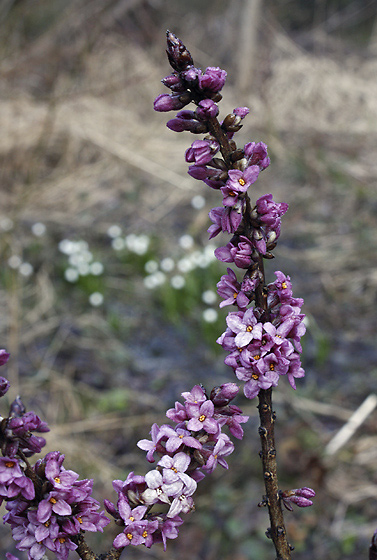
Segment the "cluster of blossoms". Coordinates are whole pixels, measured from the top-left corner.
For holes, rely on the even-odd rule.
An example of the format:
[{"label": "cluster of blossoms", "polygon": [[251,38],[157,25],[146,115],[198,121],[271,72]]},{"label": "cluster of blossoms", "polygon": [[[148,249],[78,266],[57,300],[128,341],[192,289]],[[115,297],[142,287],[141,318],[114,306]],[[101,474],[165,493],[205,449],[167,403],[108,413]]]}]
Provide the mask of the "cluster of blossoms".
[{"label": "cluster of blossoms", "polygon": [[[131,472],[125,481],[115,480],[112,485],[119,496],[116,505],[105,499],[105,508],[122,530],[114,539],[113,546],[120,551],[126,546],[143,544],[148,547],[161,541],[166,549],[166,540],[176,538],[183,519],[179,516],[194,509],[193,495],[199,482],[219,465],[228,468],[225,458],[233,452],[234,446],[228,435],[223,432],[224,425],[235,438],[243,438],[242,424],[248,420],[238,406],[230,404],[240,389],[235,383],[227,383],[213,389],[208,397],[203,387],[197,385],[189,392],[182,393],[184,403],[176,402],[175,407],[167,411],[167,417],[175,424],[153,425],[151,429],[151,440],[140,440],[138,446],[147,452],[147,460],[152,464],[158,459],[156,467],[143,476]],[[10,407],[9,417],[0,419],[0,440],[2,455],[0,459],[0,505],[4,500],[7,511],[3,522],[10,525],[17,549],[27,552],[29,560],[41,560],[49,550],[60,560],[66,560],[70,551],[78,549],[78,539],[85,531],[102,532],[110,520],[100,508],[99,502],[92,498],[93,480],[80,480],[76,472],[63,468],[64,455],[57,451],[51,452],[31,466],[28,459],[42,450],[46,443],[44,438],[34,434],[49,431],[48,426],[33,412],[27,412],[18,396]],[[9,384],[6,378],[0,377],[0,398],[8,392]],[[9,354],[4,350],[0,350],[0,366],[8,362]],[[8,560],[18,560],[9,553]]]},{"label": "cluster of blossoms", "polygon": [[[182,393],[184,404],[177,401],[174,408],[167,410],[167,417],[176,424],[174,428],[168,424],[160,426],[153,424],[151,431],[151,440],[143,439],[138,442],[138,446],[147,452],[147,461],[155,463],[155,453],[159,458],[156,467],[144,476],[138,476],[131,472],[126,481],[115,480],[112,485],[118,494],[118,500],[116,505],[106,500],[104,505],[108,511],[124,529],[115,539],[113,544],[116,549],[131,545],[143,544],[148,547],[162,541],[166,550],[166,540],[178,537],[178,528],[183,522],[180,514],[190,512],[194,507],[193,495],[197,487],[197,483],[214,470],[217,465],[228,468],[225,458],[233,452],[234,446],[228,435],[222,432],[222,427],[227,426],[231,434],[240,440],[244,434],[241,425],[248,419],[237,406],[230,404],[240,389],[235,383],[228,383],[213,389],[209,397],[201,386],[197,385],[189,392]],[[161,514],[161,506],[165,506],[166,512]],[[157,514],[153,509],[155,505],[158,509]]]},{"label": "cluster of blossoms", "polygon": [[[27,551],[29,560],[40,560],[48,550],[52,551],[59,560],[66,560],[70,550],[75,550],[77,545],[72,538],[84,531],[101,531],[110,521],[103,512],[98,511],[100,504],[91,497],[93,485],[93,480],[78,480],[78,474],[63,467],[64,456],[58,452],[51,452],[31,466],[28,459],[36,453],[40,453],[46,442],[44,438],[33,433],[41,433],[49,431],[48,426],[33,411],[27,412],[18,396],[10,407],[9,417],[1,418],[0,429],[0,440],[2,456],[0,460],[0,506],[3,501],[8,512],[4,517],[4,523],[9,524],[18,550]],[[4,396],[10,387],[6,378],[0,376],[0,397]],[[6,364],[10,355],[4,350],[0,350],[0,365]],[[7,555],[9,559],[14,560],[13,555]]]},{"label": "cluster of blossoms", "polygon": [[[278,270],[276,282],[265,285],[263,259],[271,259],[281,230],[281,218],[288,209],[287,203],[276,203],[271,194],[262,195],[252,206],[248,192],[260,174],[271,163],[264,142],[249,142],[242,149],[238,149],[233,139],[234,134],[240,130],[242,121],[250,111],[247,107],[237,108],[221,122],[216,119],[219,112],[217,104],[221,99],[220,91],[225,84],[226,72],[216,67],[209,67],[203,72],[194,66],[191,56],[180,40],[168,31],[167,35],[169,60],[174,72],[162,80],[163,84],[171,89],[171,94],[160,94],[155,101],[155,111],[167,111],[181,109],[174,119],[168,121],[167,126],[176,132],[187,131],[206,134],[203,140],[195,140],[186,152],[186,162],[194,164],[189,167],[188,174],[222,193],[222,206],[214,208],[208,214],[213,223],[208,230],[209,237],[213,238],[223,231],[233,235],[228,245],[216,249],[215,255],[221,262],[232,263],[244,272],[241,282],[230,267],[217,285],[218,293],[223,300],[219,307],[231,305],[238,309],[228,314],[226,330],[217,341],[228,353],[225,363],[233,368],[237,379],[244,382],[244,394],[251,399],[256,397],[261,390],[277,386],[280,376],[285,375],[295,390],[295,378],[304,377],[300,359],[301,346],[300,339],[305,332],[301,310],[303,299],[293,298],[290,279]],[[191,102],[197,105],[195,112],[182,108]],[[215,157],[220,151],[223,158]]]}]

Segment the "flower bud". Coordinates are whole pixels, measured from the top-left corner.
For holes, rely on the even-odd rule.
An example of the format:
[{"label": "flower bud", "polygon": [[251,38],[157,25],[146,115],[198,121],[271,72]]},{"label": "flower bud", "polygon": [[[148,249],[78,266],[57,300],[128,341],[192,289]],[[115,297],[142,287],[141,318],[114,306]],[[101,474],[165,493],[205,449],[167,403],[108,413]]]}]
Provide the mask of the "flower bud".
[{"label": "flower bud", "polygon": [[172,33],[168,30],[166,34],[167,36],[167,50],[166,50],[169,62],[173,69],[179,72],[185,70],[189,66],[193,66],[193,60],[190,53],[180,39],[179,39]]},{"label": "flower bud", "polygon": [[236,383],[226,383],[219,386],[217,386],[212,389],[210,396],[210,398],[216,407],[226,406],[230,401],[234,399],[240,389]]},{"label": "flower bud", "polygon": [[10,386],[9,382],[6,378],[2,377],[0,377],[0,397],[4,396],[8,390]]}]

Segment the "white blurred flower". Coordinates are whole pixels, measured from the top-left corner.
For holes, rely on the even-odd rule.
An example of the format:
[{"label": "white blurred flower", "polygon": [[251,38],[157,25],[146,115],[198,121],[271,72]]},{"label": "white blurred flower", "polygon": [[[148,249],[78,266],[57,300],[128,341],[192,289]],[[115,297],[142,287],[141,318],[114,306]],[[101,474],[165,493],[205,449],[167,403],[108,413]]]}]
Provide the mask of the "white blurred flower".
[{"label": "white blurred flower", "polygon": [[15,269],[19,268],[22,263],[22,262],[21,258],[17,255],[12,255],[12,256],[8,258],[8,266],[9,264],[10,268]]},{"label": "white blurred flower", "polygon": [[202,314],[203,320],[207,322],[208,323],[213,323],[217,320],[218,316],[218,314],[216,310],[211,308],[207,308],[209,309],[204,310]]},{"label": "white blurred flower", "polygon": [[175,265],[175,263],[173,259],[169,257],[165,257],[167,258],[162,259],[160,263],[160,266],[162,270],[166,272],[170,272],[174,269]]},{"label": "white blurred flower", "polygon": [[72,254],[76,251],[75,244],[75,243],[70,240],[66,239],[64,239],[59,242],[58,247],[61,252],[67,255],[71,255]]},{"label": "white blurred flower", "polygon": [[113,225],[109,227],[107,231],[107,235],[113,239],[121,236],[122,232],[121,227],[117,225]]},{"label": "white blurred flower", "polygon": [[192,198],[191,203],[191,204],[193,208],[198,210],[202,209],[205,205],[205,198],[201,195],[196,195]]},{"label": "white blurred flower", "polygon": [[177,266],[178,270],[182,273],[187,273],[191,271],[195,268],[195,265],[189,257],[184,257],[178,261]]},{"label": "white blurred flower", "polygon": [[171,279],[170,281],[171,285],[174,289],[181,289],[185,286],[186,282],[184,277],[180,275],[174,275]]},{"label": "white blurred flower", "polygon": [[31,264],[27,262],[23,262],[19,267],[19,271],[22,276],[27,277],[28,277],[32,274],[34,270],[32,265]]},{"label": "white blurred flower", "polygon": [[5,216],[1,218],[0,219],[0,228],[4,231],[9,231],[12,229],[13,225],[13,220],[6,216]]},{"label": "white blurred flower", "polygon": [[147,276],[143,279],[144,286],[148,289],[153,289],[160,285],[164,283],[166,279],[166,277],[164,273],[160,271],[158,271],[154,273]]},{"label": "white blurred flower", "polygon": [[90,264],[90,273],[96,276],[98,276],[102,274],[104,270],[104,267],[102,263],[98,261],[96,261]]},{"label": "white blurred flower", "polygon": [[179,244],[182,248],[187,250],[188,249],[192,248],[194,244],[194,240],[192,236],[188,234],[185,234],[179,238]]},{"label": "white blurred flower", "polygon": [[112,243],[111,244],[113,249],[117,251],[122,250],[124,249],[126,244],[124,239],[121,237],[115,237],[112,241]]},{"label": "white blurred flower", "polygon": [[79,273],[77,269],[75,268],[68,267],[65,271],[64,274],[64,276],[67,281],[72,283],[77,281],[79,277]]},{"label": "white blurred flower", "polygon": [[102,294],[99,292],[93,292],[89,297],[89,302],[92,306],[97,307],[103,304],[104,298],[103,294]]},{"label": "white blurred flower", "polygon": [[80,262],[77,268],[77,269],[80,276],[87,276],[90,272],[90,268],[89,264],[85,262]]},{"label": "white blurred flower", "polygon": [[214,304],[217,300],[217,295],[214,291],[210,290],[205,290],[207,291],[203,292],[202,297],[203,302],[207,304],[207,305],[211,305]]},{"label": "white blurred flower", "polygon": [[125,242],[129,250],[139,255],[144,255],[147,251],[149,246],[150,240],[147,235],[142,235],[130,234],[125,238]]},{"label": "white blurred flower", "polygon": [[158,265],[157,261],[153,260],[150,260],[146,262],[144,267],[145,271],[149,274],[151,274],[157,271],[158,269]]},{"label": "white blurred flower", "polygon": [[32,233],[36,236],[39,237],[43,236],[46,232],[46,225],[40,222],[37,222],[33,224],[31,228]]}]

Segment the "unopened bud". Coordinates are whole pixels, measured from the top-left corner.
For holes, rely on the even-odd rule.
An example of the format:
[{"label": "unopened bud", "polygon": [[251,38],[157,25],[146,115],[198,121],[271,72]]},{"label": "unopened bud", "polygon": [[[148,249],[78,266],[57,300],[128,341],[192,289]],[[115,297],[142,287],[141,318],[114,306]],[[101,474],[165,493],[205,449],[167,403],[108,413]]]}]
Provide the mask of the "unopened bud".
[{"label": "unopened bud", "polygon": [[168,30],[166,34],[167,36],[167,50],[166,50],[169,62],[173,69],[180,72],[186,69],[194,64],[190,53],[180,39],[179,39],[172,33]]}]

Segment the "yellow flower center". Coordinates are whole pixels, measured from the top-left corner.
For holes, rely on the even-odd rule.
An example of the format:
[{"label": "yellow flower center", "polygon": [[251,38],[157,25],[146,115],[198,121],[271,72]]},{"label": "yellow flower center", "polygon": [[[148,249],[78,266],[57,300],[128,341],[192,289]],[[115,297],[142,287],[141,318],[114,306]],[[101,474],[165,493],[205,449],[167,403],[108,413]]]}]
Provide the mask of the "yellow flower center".
[{"label": "yellow flower center", "polygon": [[58,539],[61,544],[62,544],[66,541],[65,537],[59,537]]},{"label": "yellow flower center", "polygon": [[206,417],[205,415],[201,415],[199,418],[200,423],[201,422],[205,422],[204,421]]},{"label": "yellow flower center", "polygon": [[6,467],[9,468],[13,468],[15,464],[15,462],[11,461],[7,461],[5,464]]},{"label": "yellow flower center", "polygon": [[126,536],[130,541],[132,540],[133,536],[131,533],[127,533]]},{"label": "yellow flower center", "polygon": [[246,184],[245,180],[241,177],[238,181],[241,186],[244,186]]},{"label": "yellow flower center", "polygon": [[255,380],[259,379],[259,375],[255,373],[253,373],[251,377]]},{"label": "yellow flower center", "polygon": [[286,282],[283,282],[281,286],[282,286],[282,289],[287,289],[287,285]]},{"label": "yellow flower center", "polygon": [[275,369],[275,364],[271,363],[269,367],[270,371],[274,371]]},{"label": "yellow flower center", "polygon": [[55,498],[51,497],[49,500],[50,503],[55,504],[57,503],[57,500]]},{"label": "yellow flower center", "polygon": [[55,477],[54,480],[58,485],[61,481],[59,477]]},{"label": "yellow flower center", "polygon": [[252,332],[253,328],[250,324],[248,327],[247,325],[246,332]]},{"label": "yellow flower center", "polygon": [[143,538],[146,538],[148,535],[147,531],[145,530],[142,534]]}]

